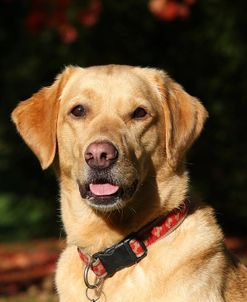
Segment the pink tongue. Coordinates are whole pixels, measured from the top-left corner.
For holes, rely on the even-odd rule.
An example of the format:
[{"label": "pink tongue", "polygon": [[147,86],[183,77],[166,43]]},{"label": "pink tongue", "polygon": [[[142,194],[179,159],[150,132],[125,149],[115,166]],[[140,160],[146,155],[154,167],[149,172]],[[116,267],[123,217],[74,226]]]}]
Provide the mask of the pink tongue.
[{"label": "pink tongue", "polygon": [[104,183],[106,184],[90,184],[89,186],[90,190],[93,194],[98,196],[111,195],[117,192],[119,188],[119,186],[110,184],[108,183]]}]

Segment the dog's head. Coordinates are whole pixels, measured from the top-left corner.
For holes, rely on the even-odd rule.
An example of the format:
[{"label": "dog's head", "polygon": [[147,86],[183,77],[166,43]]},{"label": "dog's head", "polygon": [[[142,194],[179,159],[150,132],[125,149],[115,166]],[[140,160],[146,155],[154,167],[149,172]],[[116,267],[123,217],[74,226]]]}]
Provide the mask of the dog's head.
[{"label": "dog's head", "polygon": [[59,173],[64,183],[68,183],[77,190],[82,200],[86,201],[90,207],[104,211],[111,211],[117,208],[123,208],[142,192],[142,185],[149,176],[154,180],[166,171],[176,172],[181,169],[184,155],[189,147],[201,131],[207,112],[199,101],[185,92],[182,87],[169,78],[164,72],[155,69],[124,66],[110,65],[89,68],[69,67],[61,74],[57,78],[53,85],[42,89],[27,100],[20,103],[13,112],[12,117],[22,137],[38,158],[43,169],[48,168],[53,162],[57,153]]}]

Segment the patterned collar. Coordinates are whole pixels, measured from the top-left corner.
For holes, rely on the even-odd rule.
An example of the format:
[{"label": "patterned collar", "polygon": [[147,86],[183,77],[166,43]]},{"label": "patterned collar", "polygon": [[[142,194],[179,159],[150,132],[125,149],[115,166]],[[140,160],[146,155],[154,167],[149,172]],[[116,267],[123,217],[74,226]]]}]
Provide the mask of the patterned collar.
[{"label": "patterned collar", "polygon": [[[86,285],[89,289],[97,288],[104,279],[111,276],[118,271],[124,268],[132,265],[138,262],[147,255],[147,248],[161,238],[168,235],[176,229],[183,221],[187,215],[189,206],[189,201],[185,199],[181,204],[166,215],[161,216],[145,226],[137,232],[133,233],[120,242],[105,250],[97,253],[92,256],[87,255],[82,248],[78,247],[78,252],[80,257],[85,264],[84,280]],[[90,268],[95,274],[98,280],[97,284],[90,284],[88,281],[88,272]]]}]

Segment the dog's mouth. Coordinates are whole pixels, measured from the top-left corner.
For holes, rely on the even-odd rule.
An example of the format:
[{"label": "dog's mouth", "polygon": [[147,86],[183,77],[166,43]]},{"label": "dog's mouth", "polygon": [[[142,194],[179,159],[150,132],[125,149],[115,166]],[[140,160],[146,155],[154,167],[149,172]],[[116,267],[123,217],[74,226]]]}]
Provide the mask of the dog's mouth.
[{"label": "dog's mouth", "polygon": [[120,189],[120,186],[108,183],[92,183],[90,184],[89,185],[89,189],[91,193],[95,196],[101,197],[110,196],[117,194]]},{"label": "dog's mouth", "polygon": [[82,198],[87,200],[90,206],[97,209],[107,211],[112,210],[118,208],[122,208],[128,200],[132,197],[136,190],[138,182],[134,181],[130,186],[122,186],[116,182],[110,181],[106,179],[98,179],[89,183],[81,184],[78,181],[79,189]]}]

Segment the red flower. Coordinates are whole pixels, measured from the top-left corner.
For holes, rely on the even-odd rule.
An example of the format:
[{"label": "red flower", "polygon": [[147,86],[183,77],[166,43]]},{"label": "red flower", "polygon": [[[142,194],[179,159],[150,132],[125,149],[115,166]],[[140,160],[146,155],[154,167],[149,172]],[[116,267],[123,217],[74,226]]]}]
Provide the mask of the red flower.
[{"label": "red flower", "polygon": [[81,23],[86,26],[91,26],[95,25],[98,21],[100,13],[102,9],[102,4],[100,0],[91,0],[91,1],[88,8],[86,9],[81,10],[78,14],[78,18]]},{"label": "red flower", "polygon": [[78,35],[77,29],[73,26],[70,24],[61,24],[59,28],[59,32],[62,42],[67,44],[72,43],[77,39]]},{"label": "red flower", "polygon": [[150,0],[149,4],[149,8],[152,13],[158,18],[162,20],[168,21],[172,21],[176,19],[186,19],[189,17],[190,11],[190,6],[194,4],[196,0],[185,0],[181,1],[175,0]]}]

